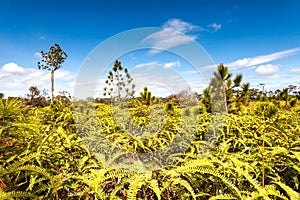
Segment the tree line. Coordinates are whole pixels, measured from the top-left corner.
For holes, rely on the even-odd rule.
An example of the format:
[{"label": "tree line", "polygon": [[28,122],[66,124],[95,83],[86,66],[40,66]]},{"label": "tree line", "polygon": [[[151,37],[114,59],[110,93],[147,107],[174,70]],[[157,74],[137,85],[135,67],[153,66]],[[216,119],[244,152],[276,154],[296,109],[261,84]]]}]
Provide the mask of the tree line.
[{"label": "tree line", "polygon": [[[214,72],[209,85],[201,94],[194,92],[193,94],[197,100],[203,104],[208,112],[211,112],[212,100],[213,102],[212,95],[213,88],[221,88],[220,95],[225,106],[225,112],[238,112],[242,106],[247,106],[252,101],[269,101],[278,106],[281,106],[280,102],[284,102],[283,107],[287,109],[294,106],[300,98],[300,86],[290,85],[287,87],[280,89],[265,91],[264,88],[265,84],[259,84],[263,87],[262,91],[256,88],[250,88],[250,83],[242,83],[243,75],[238,73],[234,78],[227,67],[220,63],[217,67],[216,73]],[[161,102],[174,102],[175,104],[179,104],[179,100],[184,98],[186,91],[183,91],[177,94],[172,94],[165,98],[157,97],[153,96],[151,91],[145,86],[144,91],[140,92],[140,96],[134,96],[135,92],[135,84],[133,83],[133,79],[128,69],[123,67],[120,61],[116,60],[108,74],[103,91],[104,98],[95,98],[89,97],[85,100],[105,103],[109,103],[113,100],[119,101],[123,98],[127,98],[131,99],[135,98],[144,104],[149,105]],[[29,88],[29,92],[26,96],[25,103],[29,105],[42,106],[46,106],[55,99],[70,103],[72,97],[67,91],[60,91],[56,98],[54,95],[55,86],[54,85],[54,75],[57,70],[61,68],[68,56],[66,52],[61,48],[59,44],[54,44],[47,52],[41,51],[42,60],[37,63],[38,69],[51,71],[51,99],[45,97],[48,95],[45,90],[41,91],[36,86],[32,86]],[[4,98],[4,93],[0,93],[0,99]]]}]

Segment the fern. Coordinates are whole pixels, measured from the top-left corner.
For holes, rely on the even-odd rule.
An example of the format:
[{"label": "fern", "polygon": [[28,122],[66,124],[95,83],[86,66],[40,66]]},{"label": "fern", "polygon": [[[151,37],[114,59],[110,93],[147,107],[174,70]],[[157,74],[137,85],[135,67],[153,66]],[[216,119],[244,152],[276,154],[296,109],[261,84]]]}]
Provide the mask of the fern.
[{"label": "fern", "polygon": [[272,182],[275,184],[279,186],[287,193],[291,200],[299,200],[300,198],[300,194],[295,191],[288,186],[281,182],[275,181],[277,182]]},{"label": "fern", "polygon": [[195,193],[193,188],[188,181],[185,180],[181,178],[175,178],[177,179],[172,179],[172,184],[174,185],[179,184],[185,188],[186,188],[186,189],[191,195],[193,199],[196,199]]},{"label": "fern", "polygon": [[33,194],[28,192],[19,191],[5,192],[1,190],[1,187],[0,190],[0,199],[3,200],[10,200],[16,198],[23,198],[38,199],[38,196],[37,196]]},{"label": "fern", "polygon": [[140,174],[136,174],[136,175],[130,178],[129,181],[128,199],[129,200],[136,200],[136,196],[138,192],[138,191],[142,186],[145,182],[144,181],[144,175]]},{"label": "fern", "polygon": [[[238,188],[229,180],[226,177],[215,170],[213,169],[203,167],[198,165],[194,162],[190,162],[190,164],[189,165],[185,165],[184,168],[179,168],[180,172],[184,174],[188,174],[188,173],[192,174],[197,173],[205,174],[209,174],[213,176],[217,177],[226,185],[234,191],[238,198],[239,197],[241,200],[242,198],[241,194]],[[176,170],[179,172],[177,168]]]},{"label": "fern", "polygon": [[151,180],[149,183],[149,189],[150,187],[153,192],[154,190],[154,194],[155,193],[158,200],[161,200],[161,192],[159,187],[158,182],[157,180]]},{"label": "fern", "polygon": [[39,154],[37,153],[32,153],[30,154],[25,156],[21,158],[19,157],[21,156],[18,156],[19,160],[17,161],[15,161],[11,164],[8,163],[12,161],[17,157],[15,157],[12,159],[8,159],[6,165],[7,163],[7,167],[5,168],[12,170],[17,168],[23,165],[27,162],[34,159],[35,158],[39,156]]},{"label": "fern", "polygon": [[54,182],[54,180],[53,180],[51,175],[44,169],[40,167],[33,165],[23,165],[25,166],[20,166],[12,168],[11,168],[7,170],[1,174],[0,174],[1,176],[5,176],[5,175],[20,171],[30,171],[38,173],[46,177],[50,180],[52,181],[50,182]]}]

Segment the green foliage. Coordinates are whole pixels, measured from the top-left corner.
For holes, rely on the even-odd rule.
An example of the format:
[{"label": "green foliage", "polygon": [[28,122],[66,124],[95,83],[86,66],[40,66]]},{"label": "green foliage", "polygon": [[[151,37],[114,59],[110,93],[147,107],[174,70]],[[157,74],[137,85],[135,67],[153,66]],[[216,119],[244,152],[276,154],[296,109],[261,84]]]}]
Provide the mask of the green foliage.
[{"label": "green foliage", "polygon": [[54,46],[51,46],[48,52],[41,51],[42,60],[37,63],[38,67],[38,69],[47,70],[51,71],[51,89],[52,101],[54,98],[54,72],[62,67],[62,63],[66,60],[67,56],[66,52],[63,51],[59,44],[55,44]]},{"label": "green foliage", "polygon": [[[27,105],[38,106],[43,107],[49,105],[49,102],[45,99],[47,98],[42,95],[40,90],[35,86],[31,86],[29,89],[29,91],[30,93],[25,96],[27,96],[27,100],[26,98],[25,102]],[[45,91],[44,92],[45,94]]]},{"label": "green foliage", "polygon": [[[249,88],[250,84],[248,83],[241,84],[242,82],[242,74],[237,74],[233,80],[231,79],[232,75],[229,71],[228,68],[221,63],[217,66],[217,71],[213,73],[214,77],[211,80],[209,87],[203,91],[204,99],[203,97],[202,102],[206,107],[207,111],[212,112],[212,105],[210,104],[217,102],[216,98],[220,98],[222,102],[225,107],[225,113],[231,112],[235,113],[241,110],[242,105],[248,105]],[[217,92],[214,90],[219,90]]]},{"label": "green foliage", "polygon": [[[120,101],[122,96],[123,97],[128,98],[128,97],[132,98],[135,92],[134,90],[135,86],[132,82],[133,82],[133,79],[130,74],[127,68],[123,68],[120,61],[116,60],[113,66],[111,71],[109,71],[107,78],[105,82],[107,86],[108,87],[104,87],[104,91],[103,95],[105,96],[109,96],[111,98],[115,97],[118,101]],[[113,93],[115,92],[116,94]]]},{"label": "green foliage", "polygon": [[[0,199],[150,199],[299,199],[300,183],[300,169],[298,164],[300,160],[300,108],[296,103],[293,109],[280,108],[275,104],[268,102],[256,102],[237,113],[231,113],[224,116],[224,123],[214,128],[221,131],[211,130],[212,114],[206,112],[202,105],[188,108],[180,108],[172,103],[162,104],[144,105],[135,99],[131,100],[128,106],[113,108],[108,104],[80,102],[73,107],[58,100],[54,100],[50,105],[42,108],[22,105],[18,99],[0,99]],[[104,165],[93,153],[92,149],[104,148],[106,144],[96,140],[99,130],[113,144],[131,152],[147,153],[163,149],[167,150],[170,143],[184,137],[174,137],[183,130],[193,132],[194,138],[191,144],[179,143],[189,147],[182,153],[167,151],[166,159],[172,161],[154,171],[138,172],[134,170],[117,169]],[[114,158],[110,158],[111,162],[130,161],[125,155],[117,154]],[[78,126],[73,119],[83,120],[85,126]],[[132,121],[123,120],[127,113]],[[215,146],[209,142],[210,137],[214,138]],[[163,122],[159,121],[157,116],[163,116]],[[126,124],[117,123],[119,118]],[[93,111],[97,114],[94,118]],[[191,124],[195,125],[194,129]]]},{"label": "green foliage", "polygon": [[146,105],[150,105],[154,102],[155,98],[150,91],[149,92],[147,87],[144,87],[144,91],[142,92],[140,92],[141,99],[142,103]]},{"label": "green foliage", "polygon": [[8,99],[0,99],[0,124],[3,124],[4,122],[8,122],[17,120],[21,113],[20,100],[16,98],[12,98]]},{"label": "green foliage", "polygon": [[39,69],[43,69],[51,71],[54,70],[54,71],[59,69],[60,68],[62,63],[64,62],[67,57],[67,55],[62,49],[59,44],[55,44],[54,46],[51,46],[48,52],[41,51],[42,61],[40,62],[38,62],[38,67]]}]

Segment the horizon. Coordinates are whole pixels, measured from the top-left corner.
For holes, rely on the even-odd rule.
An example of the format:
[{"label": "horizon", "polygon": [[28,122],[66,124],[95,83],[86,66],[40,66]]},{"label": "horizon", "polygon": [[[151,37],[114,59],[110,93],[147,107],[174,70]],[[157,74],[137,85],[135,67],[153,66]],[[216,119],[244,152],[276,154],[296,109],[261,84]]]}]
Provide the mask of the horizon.
[{"label": "horizon", "polygon": [[[260,83],[265,83],[265,90],[281,89],[290,85],[300,86],[299,76],[300,72],[300,23],[298,19],[298,11],[300,7],[300,2],[295,0],[287,1],[279,0],[271,4],[267,1],[241,1],[235,0],[223,2],[219,0],[211,1],[191,1],[187,2],[175,1],[171,4],[167,2],[151,1],[142,1],[120,2],[116,0],[112,1],[96,1],[76,2],[66,1],[62,4],[57,1],[25,1],[5,0],[0,3],[0,17],[4,19],[0,23],[0,93],[4,93],[5,97],[13,96],[20,97],[25,97],[30,86],[36,86],[41,90],[45,89],[50,91],[50,72],[37,69],[37,62],[41,60],[40,51],[48,51],[49,47],[57,42],[68,55],[61,69],[55,72],[55,95],[60,91],[65,90],[73,94],[73,89],[80,69],[87,58],[100,43],[124,31],[145,27],[157,27],[165,30],[180,31],[200,44],[215,64],[223,63],[233,75],[243,74],[243,82],[250,82],[250,88],[262,89]],[[133,71],[140,67],[151,69],[157,67],[178,73],[188,80],[192,78],[191,65],[183,58],[172,55],[168,52],[151,52],[147,50],[135,51],[118,57],[124,66]],[[167,49],[189,43],[173,35],[170,39],[171,46],[163,46]],[[205,85],[192,79],[189,83],[194,91],[201,93]],[[158,37],[152,43],[162,43],[165,39],[157,32]],[[99,83],[103,81],[99,76]],[[166,93],[158,90],[157,93]],[[143,86],[139,86],[141,91]]]}]

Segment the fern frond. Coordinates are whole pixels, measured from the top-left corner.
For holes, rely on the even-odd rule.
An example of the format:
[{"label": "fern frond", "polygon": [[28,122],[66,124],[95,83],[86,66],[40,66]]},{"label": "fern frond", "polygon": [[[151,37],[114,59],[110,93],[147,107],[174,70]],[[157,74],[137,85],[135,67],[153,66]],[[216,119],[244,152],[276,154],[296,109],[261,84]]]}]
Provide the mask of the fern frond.
[{"label": "fern frond", "polygon": [[185,180],[181,178],[177,178],[172,180],[172,184],[179,184],[185,188],[187,189],[187,190],[191,195],[193,199],[196,199],[195,193],[193,188],[188,181]]},{"label": "fern frond", "polygon": [[133,173],[129,171],[123,170],[119,169],[121,170],[110,170],[106,176],[107,179],[112,179],[117,178],[121,179],[121,178],[129,176],[133,174]]},{"label": "fern frond", "polygon": [[5,175],[20,171],[30,171],[38,173],[44,176],[45,177],[47,177],[51,182],[55,182],[54,181],[51,175],[43,168],[33,165],[23,165],[25,166],[14,167],[9,169],[4,173],[0,175],[4,176],[5,176]]},{"label": "fern frond", "polygon": [[265,185],[265,189],[268,191],[269,195],[270,196],[277,197],[284,200],[289,200],[287,197],[281,194],[280,193],[278,190],[276,190],[274,186],[267,185],[266,187]]},{"label": "fern frond", "polygon": [[136,196],[139,190],[142,186],[144,184],[143,175],[139,174],[136,174],[136,175],[132,177],[129,181],[128,199],[129,200],[136,200]]},{"label": "fern frond", "polygon": [[19,191],[5,192],[1,190],[1,187],[0,189],[0,199],[3,200],[10,200],[16,198],[25,198],[36,199],[39,197],[31,193],[27,192]]},{"label": "fern frond", "polygon": [[23,165],[27,162],[35,158],[40,154],[37,153],[30,153],[30,154],[25,156],[21,158],[17,161],[14,162],[6,167],[8,170],[12,170],[17,168]]},{"label": "fern frond", "polygon": [[272,182],[275,184],[281,187],[289,196],[291,200],[299,200],[300,198],[300,194],[297,192],[293,190],[293,189],[281,182]]},{"label": "fern frond", "polygon": [[190,167],[192,168],[188,168],[182,173],[191,173],[193,174],[199,172],[197,173],[205,174],[209,174],[218,178],[226,185],[234,191],[237,196],[241,199],[242,199],[241,193],[237,187],[229,180],[223,175],[216,171],[217,170],[201,167]]},{"label": "fern frond", "polygon": [[154,179],[150,181],[149,184],[149,188],[152,189],[153,192],[155,193],[158,200],[161,200],[161,193],[158,183],[158,181]]}]

